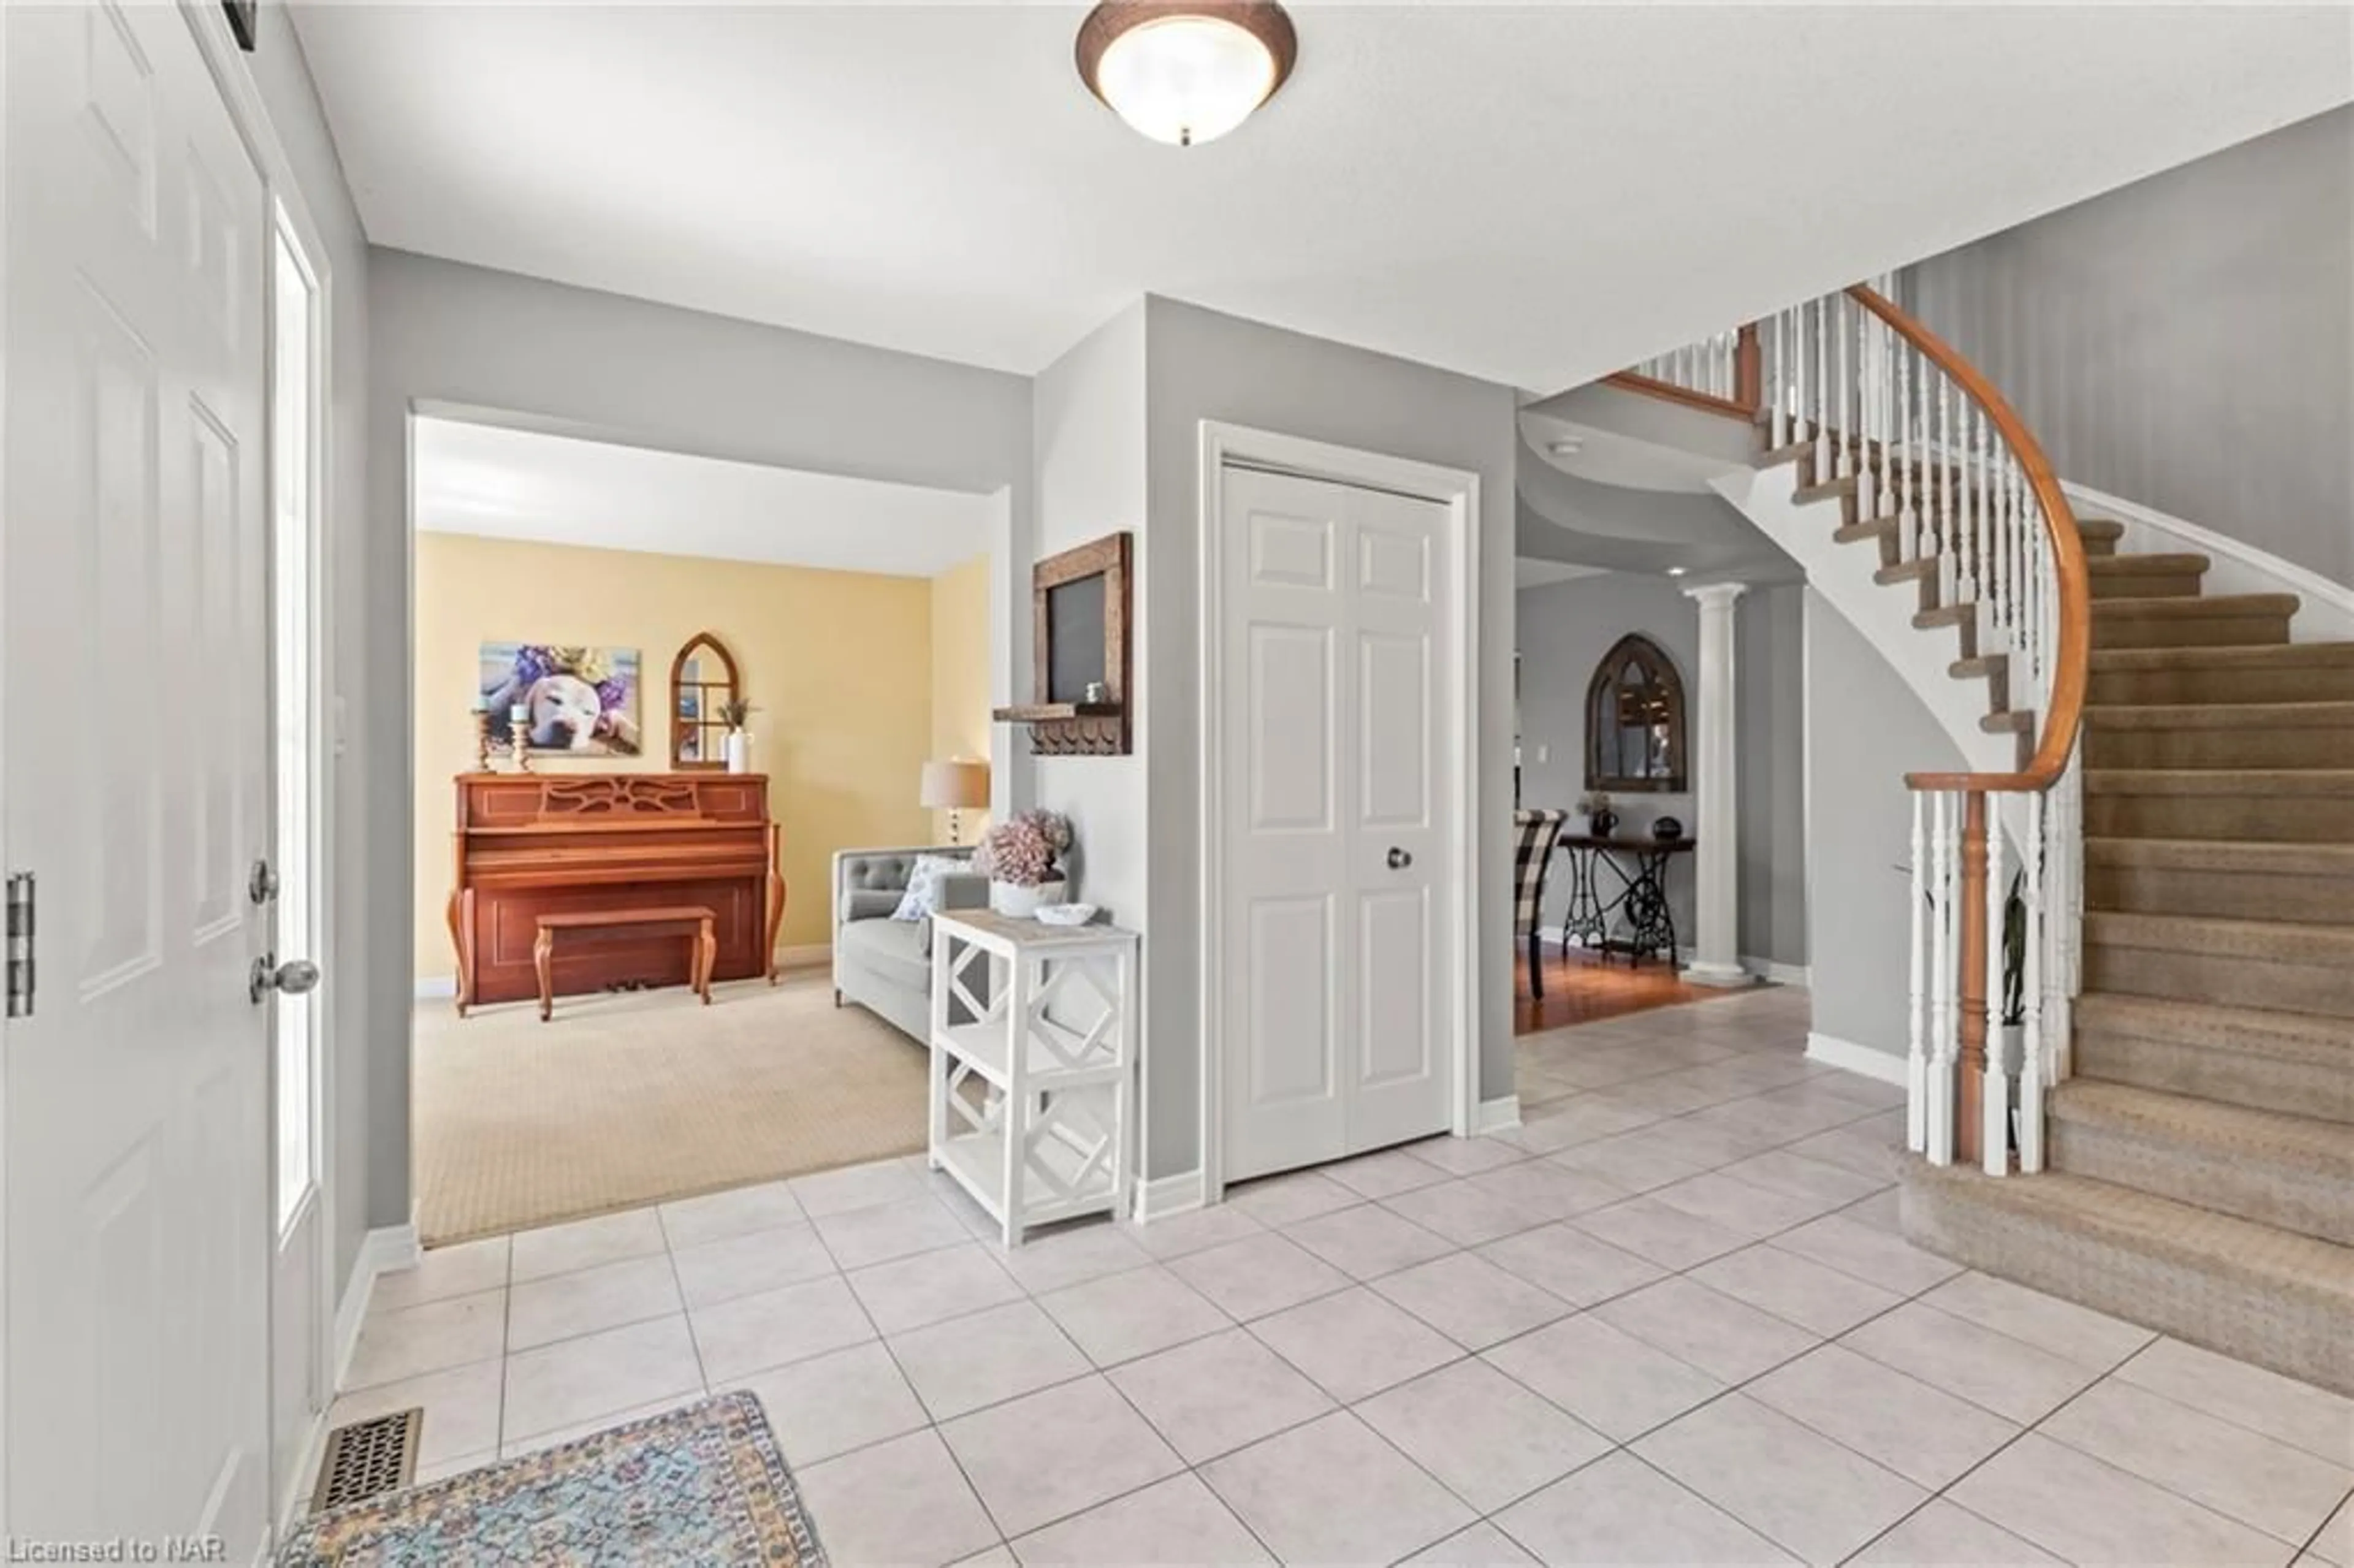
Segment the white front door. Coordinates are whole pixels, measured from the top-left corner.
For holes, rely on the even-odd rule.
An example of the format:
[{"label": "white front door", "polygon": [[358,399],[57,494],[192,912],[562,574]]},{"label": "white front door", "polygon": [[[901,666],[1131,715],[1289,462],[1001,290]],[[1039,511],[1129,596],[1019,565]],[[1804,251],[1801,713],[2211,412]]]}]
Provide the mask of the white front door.
[{"label": "white front door", "polygon": [[34,1011],[5,1024],[5,1503],[10,1538],[55,1542],[213,1534],[232,1562],[253,1561],[267,1529],[268,1010],[248,1000],[248,970],[268,944],[268,918],[249,898],[249,870],[267,844],[263,184],[231,122],[181,7],[92,0],[74,6],[0,6],[5,53],[5,411],[0,498],[5,868],[37,877]]},{"label": "white front door", "polygon": [[1208,694],[1222,714],[1220,911],[1224,1178],[1231,1181],[1447,1130],[1451,1119],[1448,936],[1457,921],[1451,768],[1441,765],[1447,715],[1439,668],[1453,610],[1447,577],[1449,510],[1444,503],[1321,481],[1232,467],[1223,470],[1220,627],[1225,690]]}]

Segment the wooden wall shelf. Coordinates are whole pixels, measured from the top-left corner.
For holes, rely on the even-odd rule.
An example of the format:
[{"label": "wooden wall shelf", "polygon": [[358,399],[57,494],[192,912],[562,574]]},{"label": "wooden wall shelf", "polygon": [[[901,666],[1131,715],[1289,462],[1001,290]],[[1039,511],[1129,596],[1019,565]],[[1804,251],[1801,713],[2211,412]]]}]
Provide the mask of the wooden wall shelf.
[{"label": "wooden wall shelf", "polygon": [[[1131,752],[1131,536],[1123,531],[1040,561],[1033,567],[1034,703],[993,709],[994,720],[1026,726],[1034,756],[1115,756]],[[1103,701],[1083,701],[1085,694],[1101,694]]]},{"label": "wooden wall shelf", "polygon": [[1030,725],[1078,718],[1116,717],[1122,713],[1123,705],[1110,702],[1098,703],[1050,703],[1002,707],[993,710],[993,717],[996,721]]}]

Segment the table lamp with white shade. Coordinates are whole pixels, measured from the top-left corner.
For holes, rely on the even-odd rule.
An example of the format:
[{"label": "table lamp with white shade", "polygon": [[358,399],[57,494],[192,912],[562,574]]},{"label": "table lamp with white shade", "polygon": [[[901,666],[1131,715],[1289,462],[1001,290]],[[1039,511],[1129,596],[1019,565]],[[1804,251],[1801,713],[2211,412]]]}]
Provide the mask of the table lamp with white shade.
[{"label": "table lamp with white shade", "polygon": [[986,808],[990,800],[990,774],[987,761],[960,758],[928,761],[922,766],[919,786],[919,804],[925,808],[949,811],[949,843],[961,844],[960,810],[969,808]]}]

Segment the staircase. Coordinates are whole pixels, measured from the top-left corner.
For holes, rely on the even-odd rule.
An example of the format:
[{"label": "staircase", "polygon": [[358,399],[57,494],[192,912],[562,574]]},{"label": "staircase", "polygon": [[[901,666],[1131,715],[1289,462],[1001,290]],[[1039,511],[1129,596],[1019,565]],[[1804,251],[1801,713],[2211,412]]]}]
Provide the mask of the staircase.
[{"label": "staircase", "polygon": [[2209,559],[2195,554],[2117,555],[2118,524],[2085,521],[2094,645],[2081,745],[2084,769],[2083,991],[2074,1003],[2073,1074],[2050,1091],[2047,1173],[2023,1181],[1908,1160],[1903,1205],[1908,1232],[1924,1245],[1977,1266],[2343,1393],[2354,1393],[2354,643],[2290,642],[2293,595],[2201,593]]},{"label": "staircase", "polygon": [[[2075,516],[2030,432],[1970,366],[1874,290],[1857,287],[1612,380],[1756,423],[1765,450],[1753,470],[1715,485],[1807,569],[1810,582],[1886,655],[1962,749],[1971,772],[1913,778],[1914,907],[1903,1219],[1912,1239],[1956,1260],[2337,1391],[2354,1395],[2354,643],[2291,642],[2295,594],[2205,592],[2210,558],[2189,552],[2122,553],[2124,524]],[[2001,935],[2015,918],[2026,935],[2015,958]]]}]

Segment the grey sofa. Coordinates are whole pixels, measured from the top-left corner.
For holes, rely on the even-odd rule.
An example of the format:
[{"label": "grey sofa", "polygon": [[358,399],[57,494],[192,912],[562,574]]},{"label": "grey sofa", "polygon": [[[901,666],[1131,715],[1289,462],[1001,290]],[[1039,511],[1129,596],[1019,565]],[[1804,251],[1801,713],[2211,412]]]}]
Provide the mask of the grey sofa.
[{"label": "grey sofa", "polygon": [[[844,850],[832,856],[832,971],[836,1001],[860,1004],[928,1046],[932,922],[891,920],[918,854],[942,855],[970,861],[970,846],[938,845]],[[937,906],[944,908],[987,907],[988,879],[968,871],[942,878]]]}]

